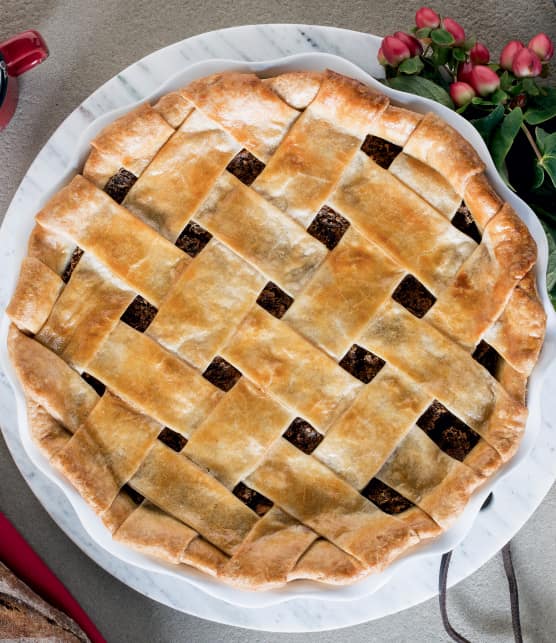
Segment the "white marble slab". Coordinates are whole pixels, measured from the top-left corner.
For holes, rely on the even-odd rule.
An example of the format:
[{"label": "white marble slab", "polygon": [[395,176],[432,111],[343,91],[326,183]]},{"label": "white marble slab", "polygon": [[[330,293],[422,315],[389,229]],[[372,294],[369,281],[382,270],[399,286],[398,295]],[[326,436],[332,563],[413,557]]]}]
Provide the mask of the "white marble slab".
[{"label": "white marble slab", "polygon": [[[439,559],[438,555],[405,563],[382,588],[369,597],[335,603],[305,598],[260,608],[242,608],[203,594],[181,579],[126,564],[109,554],[85,533],[65,496],[55,484],[36,469],[23,449],[17,426],[14,398],[5,376],[0,373],[0,409],[5,437],[16,462],[32,489],[55,520],[76,543],[103,567],[124,582],[146,595],[183,611],[212,620],[251,628],[278,631],[311,631],[351,625],[390,614],[425,600],[436,593],[436,581]],[[7,216],[2,231],[2,239],[21,235],[32,226],[32,217],[24,216],[28,209],[50,193],[71,164],[77,166],[78,160],[72,156],[76,140],[93,120],[105,112],[132,104],[155,91],[168,77],[192,63],[210,58],[232,58],[238,60],[265,60],[302,52],[323,51],[341,55],[372,74],[379,72],[375,60],[378,39],[365,34],[330,28],[292,25],[269,25],[265,26],[235,28],[194,37],[155,53],[128,68],[91,95],[61,126],[34,162],[15,196],[10,211],[18,210],[21,217]],[[545,382],[543,394],[543,422],[534,448],[518,467],[511,471],[496,488],[495,499],[489,508],[478,516],[471,531],[457,549],[450,574],[451,583],[457,582],[485,563],[524,523],[541,501],[556,477],[556,444],[555,431],[550,422],[554,408],[556,380]],[[0,262],[14,262],[19,250],[8,244],[1,243]],[[0,283],[0,307],[4,306],[13,287],[13,274]]]}]

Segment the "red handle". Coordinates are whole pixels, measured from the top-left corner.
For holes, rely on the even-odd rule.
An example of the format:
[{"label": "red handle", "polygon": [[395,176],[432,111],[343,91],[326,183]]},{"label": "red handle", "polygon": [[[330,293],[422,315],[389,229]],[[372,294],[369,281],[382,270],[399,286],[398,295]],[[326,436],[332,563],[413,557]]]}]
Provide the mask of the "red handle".
[{"label": "red handle", "polygon": [[90,639],[92,643],[107,643],[84,611],[66,588],[19,533],[4,514],[0,513],[0,560],[18,577],[48,602],[74,619]]},{"label": "red handle", "polygon": [[49,54],[48,48],[40,33],[34,30],[28,30],[14,36],[6,41],[0,44],[0,51],[5,61],[7,67],[7,71],[10,76],[19,76],[46,59]]}]

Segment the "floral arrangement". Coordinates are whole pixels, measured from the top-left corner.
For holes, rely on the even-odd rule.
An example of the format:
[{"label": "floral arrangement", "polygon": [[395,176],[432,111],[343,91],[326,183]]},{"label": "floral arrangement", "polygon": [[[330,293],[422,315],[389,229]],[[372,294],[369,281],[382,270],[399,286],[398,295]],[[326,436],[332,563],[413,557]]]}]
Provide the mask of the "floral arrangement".
[{"label": "floral arrangement", "polygon": [[427,97],[455,110],[466,118],[476,127],[488,146],[496,167],[507,184],[523,198],[538,215],[547,233],[550,253],[547,282],[552,302],[556,307],[556,89],[548,84],[549,62],[554,52],[553,41],[543,32],[532,37],[527,45],[517,40],[509,40],[500,53],[498,62],[491,62],[491,54],[486,45],[467,35],[462,25],[450,17],[443,17],[429,7],[421,7],[415,14],[415,26],[408,32],[399,31],[385,37],[378,53],[378,59],[385,69],[384,83],[396,89]]}]

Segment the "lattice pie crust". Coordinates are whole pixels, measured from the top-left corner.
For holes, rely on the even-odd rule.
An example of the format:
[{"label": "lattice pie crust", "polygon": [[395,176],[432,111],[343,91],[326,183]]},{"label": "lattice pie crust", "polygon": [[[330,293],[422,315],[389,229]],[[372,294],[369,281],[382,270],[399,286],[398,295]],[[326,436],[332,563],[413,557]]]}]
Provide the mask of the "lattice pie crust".
[{"label": "lattice pie crust", "polygon": [[302,578],[343,585],[385,567],[407,549],[447,528],[463,509],[472,492],[514,454],[524,429],[526,381],[541,348],[545,322],[532,274],[537,249],[524,224],[491,188],[478,155],[462,137],[434,114],[421,115],[390,104],[388,99],[353,80],[329,71],[321,73],[287,73],[264,81],[251,74],[220,74],[201,79],[151,105],[144,104],[106,127],[95,139],[84,169],[39,212],[11,304],[10,355],[26,395],[30,430],[50,462],[70,480],[118,540],[178,565],[190,565],[238,586],[264,589]]}]

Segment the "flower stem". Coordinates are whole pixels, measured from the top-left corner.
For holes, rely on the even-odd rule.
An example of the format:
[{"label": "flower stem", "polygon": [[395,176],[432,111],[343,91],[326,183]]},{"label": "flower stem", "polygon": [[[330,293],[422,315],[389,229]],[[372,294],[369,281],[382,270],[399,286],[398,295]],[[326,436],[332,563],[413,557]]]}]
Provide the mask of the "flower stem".
[{"label": "flower stem", "polygon": [[529,130],[525,124],[521,122],[521,128],[529,142],[538,160],[542,163],[542,156]]}]

